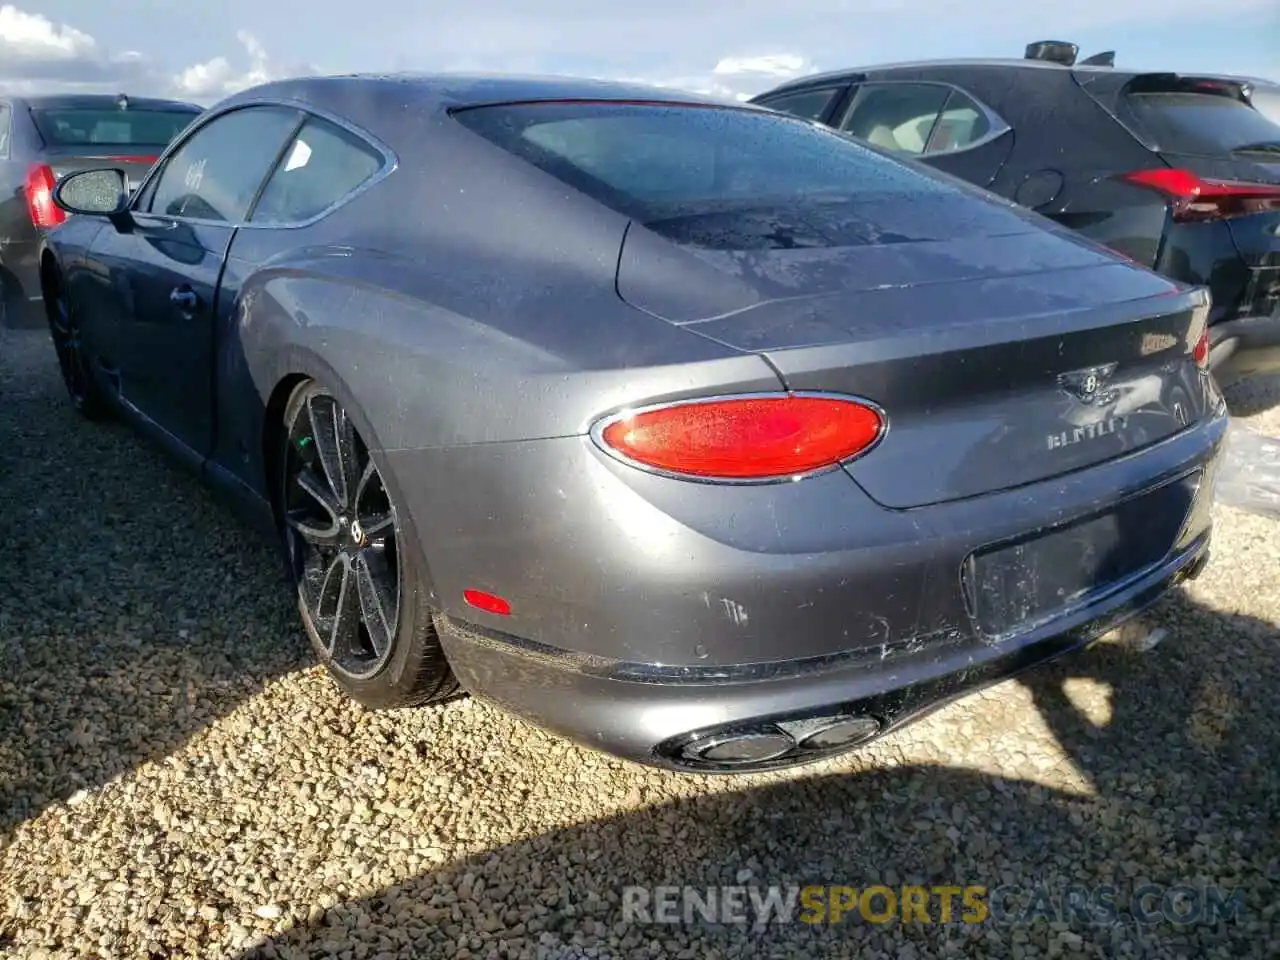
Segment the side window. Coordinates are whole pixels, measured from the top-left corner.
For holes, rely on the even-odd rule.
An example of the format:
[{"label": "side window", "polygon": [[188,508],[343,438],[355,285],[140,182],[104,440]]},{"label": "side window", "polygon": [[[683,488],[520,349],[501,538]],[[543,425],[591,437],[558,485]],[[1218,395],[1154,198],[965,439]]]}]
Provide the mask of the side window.
[{"label": "side window", "polygon": [[297,110],[269,106],[238,109],[217,118],[201,128],[168,159],[148,197],[140,198],[150,212],[170,216],[237,223],[243,220],[255,195],[298,120]]},{"label": "side window", "polygon": [[763,106],[809,120],[819,120],[834,98],[840,92],[840,88],[827,88],[816,90],[805,90],[794,93],[784,94],[766,101],[760,101],[759,105]]},{"label": "side window", "polygon": [[7,158],[9,154],[10,126],[11,110],[8,104],[0,103],[0,158]]},{"label": "side window", "polygon": [[381,169],[385,161],[383,155],[359,137],[333,124],[315,117],[308,117],[272,174],[251,216],[253,222],[283,223],[303,221],[314,217],[357,188]]},{"label": "side window", "polygon": [[924,154],[934,127],[950,94],[950,88],[941,85],[906,83],[867,83],[860,87],[839,127],[842,131],[877,146],[897,152],[914,155]]},{"label": "side window", "polygon": [[988,114],[971,98],[958,90],[939,84],[895,82],[891,83],[868,83],[860,86],[839,128],[851,135],[887,149],[911,155],[926,155],[959,150],[987,136],[993,130]]}]

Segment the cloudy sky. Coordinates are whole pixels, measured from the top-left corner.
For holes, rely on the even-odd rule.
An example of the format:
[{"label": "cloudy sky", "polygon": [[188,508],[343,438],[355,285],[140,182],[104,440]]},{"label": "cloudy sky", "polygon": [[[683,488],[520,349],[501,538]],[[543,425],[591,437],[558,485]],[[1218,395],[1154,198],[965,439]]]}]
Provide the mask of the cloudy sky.
[{"label": "cloudy sky", "polygon": [[566,73],[645,80],[724,95],[757,93],[788,77],[820,69],[939,56],[1020,56],[1027,41],[1050,38],[1077,41],[1084,55],[1116,48],[1119,63],[1145,68],[1218,71],[1280,78],[1280,2],[1269,0],[1073,0],[1048,4],[1042,0],[771,0],[648,0],[644,4],[592,0],[480,0],[448,5],[396,0],[359,4],[335,0],[221,0],[216,4],[187,0],[28,0],[27,6],[0,5],[0,88],[12,90],[84,89],[179,96],[207,104],[251,83],[298,73],[394,70],[488,70]]}]

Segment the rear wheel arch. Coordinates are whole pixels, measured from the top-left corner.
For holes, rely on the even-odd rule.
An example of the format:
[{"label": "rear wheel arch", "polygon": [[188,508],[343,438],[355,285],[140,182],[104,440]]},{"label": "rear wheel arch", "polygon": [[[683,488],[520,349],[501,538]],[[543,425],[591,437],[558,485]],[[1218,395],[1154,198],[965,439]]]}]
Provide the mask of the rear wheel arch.
[{"label": "rear wheel arch", "polygon": [[[286,427],[284,417],[290,401],[299,389],[311,382],[318,383],[334,394],[355,424],[358,431],[369,446],[384,480],[390,489],[397,512],[406,516],[410,531],[419,528],[408,510],[407,501],[396,477],[387,464],[378,432],[342,378],[319,358],[309,357],[303,359],[296,356],[285,371],[278,376],[265,405],[261,427],[263,475],[267,485],[269,500],[277,529],[281,528],[283,519],[277,486]],[[410,536],[406,547],[414,552],[422,587],[430,604],[438,609],[438,598],[427,549],[417,536]]]},{"label": "rear wheel arch", "polygon": [[[281,414],[278,471],[272,484],[281,494],[292,479],[299,485],[289,487],[290,525],[280,525],[281,541],[305,633],[334,680],[349,695],[367,707],[384,708],[425,705],[452,698],[459,688],[439,639],[433,593],[424,581],[413,523],[399,503],[359,425],[362,418],[347,409],[338,392],[319,378],[294,376],[292,389],[283,381],[272,393],[288,393]],[[340,470],[319,466],[316,450],[346,450]],[[396,587],[378,581],[387,575],[393,564]],[[387,620],[387,599],[394,600],[395,620]],[[353,428],[349,446],[341,447],[346,428]],[[333,419],[314,416],[325,409],[333,409]],[[367,481],[374,500],[361,492]]]},{"label": "rear wheel arch", "polygon": [[55,284],[62,282],[62,271],[56,257],[48,248],[41,253],[39,275],[42,295],[47,296],[56,289]]}]

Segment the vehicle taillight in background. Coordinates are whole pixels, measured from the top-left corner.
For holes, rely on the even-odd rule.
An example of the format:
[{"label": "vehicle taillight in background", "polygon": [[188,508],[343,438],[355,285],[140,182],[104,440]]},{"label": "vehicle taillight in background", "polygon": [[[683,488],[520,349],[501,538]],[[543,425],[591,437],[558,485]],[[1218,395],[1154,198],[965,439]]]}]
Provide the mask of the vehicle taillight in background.
[{"label": "vehicle taillight in background", "polygon": [[602,422],[594,433],[600,446],[624,461],[677,476],[707,480],[750,481],[780,480],[800,476],[837,465],[869,450],[881,437],[885,425],[881,412],[864,403],[843,397],[782,394],[775,396],[744,396],[682,402],[621,415]]},{"label": "vehicle taillight in background", "polygon": [[47,164],[33,164],[28,171],[25,183],[26,200],[31,223],[38,228],[51,228],[66,221],[66,213],[54,204],[52,194],[56,181],[53,171]]},{"label": "vehicle taillight in background", "polygon": [[1280,185],[1210,179],[1202,178],[1189,170],[1172,168],[1160,168],[1132,172],[1121,175],[1120,179],[1137,186],[1155,190],[1165,195],[1173,203],[1173,216],[1176,221],[1199,221],[1223,219],[1267,211],[1280,211]]},{"label": "vehicle taillight in background", "polygon": [[1207,329],[1201,336],[1193,349],[1193,358],[1196,364],[1200,369],[1205,370],[1209,369],[1210,351],[1210,339]]}]

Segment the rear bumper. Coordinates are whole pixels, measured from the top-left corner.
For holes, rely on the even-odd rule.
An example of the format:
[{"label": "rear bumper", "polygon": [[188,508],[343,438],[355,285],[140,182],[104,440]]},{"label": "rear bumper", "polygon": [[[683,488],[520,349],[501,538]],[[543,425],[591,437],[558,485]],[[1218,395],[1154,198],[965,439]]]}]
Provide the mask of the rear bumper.
[{"label": "rear bumper", "polygon": [[[640,674],[642,665],[584,658],[444,617],[439,623],[442,641],[455,673],[466,688],[535,723],[586,746],[650,766],[704,773],[756,772],[812,762],[860,747],[949,703],[1084,646],[1151,606],[1180,582],[1199,575],[1210,554],[1208,533],[1192,545],[1102,602],[999,645],[967,646],[944,652],[928,649],[884,659],[852,656],[836,662],[782,664],[795,668],[779,679],[743,678],[732,674],[715,683],[679,680],[655,671],[649,679],[617,680],[618,673]],[[713,764],[691,758],[693,748],[739,736],[784,733],[797,740],[835,722],[869,718],[871,731],[854,743],[823,749],[797,747],[780,756],[750,764]]]},{"label": "rear bumper", "polygon": [[1280,372],[1280,311],[1267,316],[1247,317],[1217,323],[1210,326],[1211,351],[1210,364],[1215,378],[1223,385],[1250,375]]},{"label": "rear bumper", "polygon": [[[454,564],[435,565],[442,643],[459,679],[468,690],[582,744],[641,763],[684,769],[708,769],[682,760],[687,743],[738,731],[836,717],[873,716],[878,736],[939,706],[1086,643],[1152,603],[1183,578],[1196,573],[1207,554],[1212,478],[1227,424],[1223,414],[1137,454],[1053,481],[975,499],[912,511],[859,511],[854,518],[863,547],[784,555],[745,550],[720,552],[713,566],[697,555],[697,542],[670,534],[652,518],[639,523],[625,554],[608,555],[610,538],[571,529],[541,544],[549,555],[559,541],[596,567],[575,572],[548,556],[534,563],[524,544],[542,512],[507,515],[499,501],[487,523],[504,539],[506,552],[485,552],[487,576],[472,582],[511,598],[515,612],[534,603],[533,589],[556,593],[560,605],[542,603],[535,618],[494,618],[449,601],[460,585],[442,577]],[[1073,527],[1083,518],[1111,509],[1122,496],[1173,484],[1198,469],[1210,472],[1190,506],[1191,518],[1169,548],[1161,545],[1150,563],[1046,618],[1033,618],[1000,635],[984,633],[966,606],[961,573],[964,559],[987,544],[1018,534]],[[826,754],[795,752],[736,770],[756,770],[805,762]],[[518,564],[527,573],[526,593],[504,591]],[[663,546],[660,568],[646,568],[642,546]],[[763,513],[774,512],[786,530],[784,489]],[[581,502],[559,516],[566,525],[586,512]],[[819,518],[829,530],[840,521],[836,511]],[[750,523],[746,512],[735,515],[739,527]],[[631,565],[623,576],[616,565],[624,559]],[[459,545],[475,548],[475,533]]]}]

